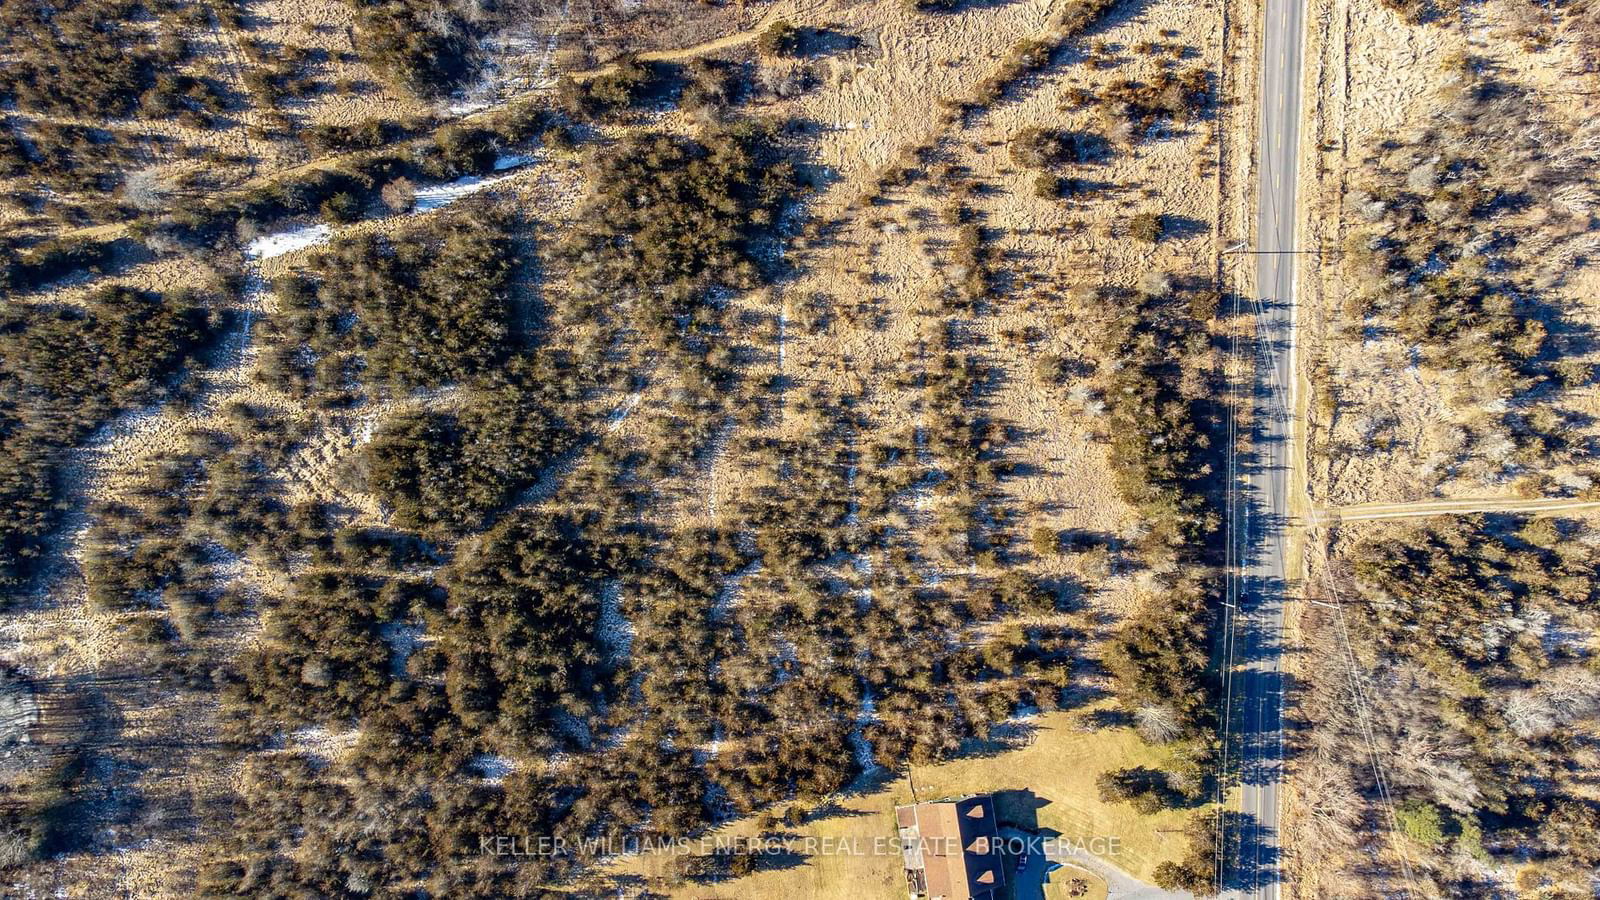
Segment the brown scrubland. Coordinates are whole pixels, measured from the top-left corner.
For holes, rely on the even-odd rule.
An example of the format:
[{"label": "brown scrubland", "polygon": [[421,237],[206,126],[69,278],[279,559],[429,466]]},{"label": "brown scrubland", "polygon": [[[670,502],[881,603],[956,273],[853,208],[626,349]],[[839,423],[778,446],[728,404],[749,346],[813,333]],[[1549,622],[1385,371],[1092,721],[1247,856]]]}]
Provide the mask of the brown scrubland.
[{"label": "brown scrubland", "polygon": [[1592,892],[1592,833],[1600,807],[1596,791],[1593,523],[1584,511],[1536,518],[1494,510],[1512,500],[1594,497],[1594,219],[1594,87],[1600,22],[1585,5],[1498,2],[1458,8],[1447,4],[1335,0],[1314,5],[1308,149],[1315,165],[1302,167],[1311,210],[1302,240],[1321,251],[1303,282],[1302,333],[1307,378],[1308,486],[1317,505],[1392,504],[1394,510],[1441,497],[1473,501],[1407,522],[1324,521],[1308,532],[1307,604],[1301,605],[1289,865],[1301,890],[1319,897],[1365,897],[1402,890],[1420,896],[1578,897]]}]

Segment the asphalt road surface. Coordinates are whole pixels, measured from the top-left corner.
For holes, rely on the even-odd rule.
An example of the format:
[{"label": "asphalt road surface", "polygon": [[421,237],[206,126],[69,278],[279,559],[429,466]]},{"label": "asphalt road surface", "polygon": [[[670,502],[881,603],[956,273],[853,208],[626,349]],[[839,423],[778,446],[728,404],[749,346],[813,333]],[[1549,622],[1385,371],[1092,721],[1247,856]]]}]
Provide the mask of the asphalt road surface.
[{"label": "asphalt road surface", "polygon": [[1238,616],[1233,661],[1237,667],[1232,681],[1232,731],[1241,787],[1239,816],[1230,836],[1235,840],[1225,862],[1225,896],[1276,900],[1280,895],[1279,813],[1283,760],[1281,637],[1295,382],[1294,339],[1294,279],[1300,256],[1295,251],[1304,0],[1266,0],[1261,66],[1259,135],[1256,161],[1258,182],[1256,254],[1248,258],[1256,262],[1257,360],[1250,450],[1238,459],[1242,488],[1233,511],[1238,552]]},{"label": "asphalt road surface", "polygon": [[1001,829],[1002,836],[1014,846],[1028,845],[1027,864],[1012,870],[1010,894],[1017,900],[1044,900],[1046,883],[1063,885],[1074,876],[1073,866],[1094,874],[1106,883],[1108,900],[1194,900],[1189,892],[1168,892],[1139,880],[1110,861],[1095,855],[1086,847],[1069,840],[1048,840],[1058,836],[1052,830],[1042,833],[1007,827]]}]

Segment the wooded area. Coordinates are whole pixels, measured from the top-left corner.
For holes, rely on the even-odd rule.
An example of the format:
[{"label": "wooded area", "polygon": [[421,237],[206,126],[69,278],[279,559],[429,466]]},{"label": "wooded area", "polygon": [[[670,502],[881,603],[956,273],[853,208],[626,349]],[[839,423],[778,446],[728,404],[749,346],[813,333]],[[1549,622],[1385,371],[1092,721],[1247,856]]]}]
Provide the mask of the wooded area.
[{"label": "wooded area", "polygon": [[[1079,705],[1107,686],[1146,740],[1172,749],[1170,768],[1113,772],[1103,790],[1148,812],[1203,804],[1212,760],[1214,688],[1207,658],[1215,597],[1213,441],[1220,419],[1216,286],[1199,276],[1029,273],[982,208],[1005,176],[973,174],[968,138],[938,133],[886,166],[872,193],[831,221],[813,217],[812,193],[838,175],[818,162],[816,122],[745,114],[752,95],[793,96],[820,87],[808,50],[822,30],[770,27],[754,44],[760,58],[660,63],[622,55],[605,71],[467,123],[363,121],[302,129],[305,146],[349,156],[224,190],[127,188],[121,138],[50,132],[75,160],[50,170],[62,185],[123,195],[61,219],[129,221],[126,239],[7,240],[6,286],[33,294],[140,260],[227,259],[256,238],[313,221],[336,231],[328,245],[271,263],[254,256],[215,290],[157,295],[110,287],[84,301],[9,306],[0,333],[7,462],[7,561],[19,586],[60,522],[69,451],[119,415],[168,400],[192,402],[205,422],[136,457],[83,505],[82,600],[122,678],[195,711],[194,732],[170,738],[182,764],[227,770],[201,788],[140,774],[128,810],[154,810],[187,793],[173,819],[73,807],[80,772],[116,764],[105,744],[83,741],[70,764],[3,787],[16,849],[0,865],[23,867],[60,850],[58,823],[116,819],[85,848],[168,840],[198,847],[199,871],[176,873],[201,896],[534,896],[609,888],[590,854],[500,860],[480,853],[479,836],[684,837],[748,814],[776,833],[775,808],[874,786],[887,771],[1005,749],[1036,715]],[[904,314],[915,334],[895,368],[834,380],[783,368],[790,328],[816,338],[840,318],[875,320],[873,271],[807,296],[783,294],[862,214],[881,236],[910,202],[936,204],[899,218],[927,256],[938,287]],[[1138,522],[1123,535],[1052,530],[1020,513],[1022,429],[994,399],[1005,379],[1038,370],[1043,403],[1094,422],[1118,497]],[[1204,70],[1174,68],[1149,83],[1121,80],[1096,97],[1098,126],[1016,132],[1006,153],[1063,205],[1096,193],[1081,174],[1202,115],[1212,99]],[[442,98],[473,74],[481,20],[452,7],[353,1],[355,52],[407,93]],[[190,51],[144,48],[134,34],[98,89],[129,120],[244,115],[245,98],[213,99],[203,80],[162,77]],[[1021,39],[938,127],[963,126],[1021,95],[1111,3],[1062,6],[1047,37]],[[177,4],[154,14],[193,17],[239,38],[251,98],[268,106],[316,91],[323,56],[245,41],[235,11]],[[528,183],[409,219],[422,187],[522,166],[536,152],[567,165],[577,207],[550,221]],[[1081,358],[1012,365],[1002,349],[1040,344],[1039,328],[979,339],[1003,305],[1027,302],[1093,336]],[[241,402],[185,393],[224,333],[241,344]],[[78,51],[65,43],[28,50],[31,68],[0,87],[28,115],[72,110],[28,88]],[[1087,609],[1116,566],[1137,576],[1137,602],[1126,620]],[[3,161],[20,171],[48,168],[31,118]],[[1157,247],[1169,221],[1149,211],[1115,233]],[[706,883],[764,864],[740,857],[680,875]],[[794,64],[793,78],[769,83],[745,75],[765,63]],[[1200,891],[1215,887],[1189,864],[1161,877]],[[28,25],[64,29],[99,5]],[[249,329],[215,310],[249,306]]]}]

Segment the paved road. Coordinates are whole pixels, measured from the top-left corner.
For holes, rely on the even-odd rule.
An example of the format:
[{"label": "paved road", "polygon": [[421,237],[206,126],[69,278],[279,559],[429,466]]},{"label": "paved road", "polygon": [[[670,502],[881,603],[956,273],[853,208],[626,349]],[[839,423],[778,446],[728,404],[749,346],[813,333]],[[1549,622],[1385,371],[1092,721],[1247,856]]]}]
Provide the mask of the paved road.
[{"label": "paved road", "polygon": [[1267,0],[1261,64],[1256,255],[1256,296],[1259,301],[1255,408],[1249,452],[1240,459],[1243,489],[1235,506],[1239,610],[1233,660],[1238,667],[1231,688],[1234,750],[1241,782],[1239,818],[1225,876],[1226,896],[1277,899],[1280,895],[1279,814],[1283,756],[1281,643],[1294,400],[1296,390],[1294,350],[1294,282],[1298,258],[1295,251],[1304,0]]}]

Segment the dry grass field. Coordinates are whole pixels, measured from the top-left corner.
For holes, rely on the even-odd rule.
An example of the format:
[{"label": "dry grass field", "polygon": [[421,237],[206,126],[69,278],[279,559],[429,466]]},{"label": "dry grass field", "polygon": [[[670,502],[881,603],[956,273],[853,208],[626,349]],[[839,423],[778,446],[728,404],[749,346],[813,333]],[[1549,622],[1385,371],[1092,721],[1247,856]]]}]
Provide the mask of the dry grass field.
[{"label": "dry grass field", "polygon": [[[1596,391],[1592,379],[1568,374],[1595,363],[1596,271],[1584,263],[1595,247],[1586,198],[1594,197],[1593,96],[1579,86],[1594,81],[1593,40],[1576,9],[1552,18],[1515,2],[1478,4],[1440,21],[1411,25],[1380,3],[1352,1],[1318,5],[1310,50],[1316,165],[1303,168],[1308,196],[1315,199],[1304,243],[1322,250],[1306,281],[1312,314],[1302,320],[1311,363],[1312,488],[1320,505],[1416,501],[1436,497],[1496,498],[1586,495],[1596,475],[1583,449],[1594,437]],[[1431,363],[1416,339],[1353,318],[1352,298],[1374,289],[1375,275],[1359,248],[1380,236],[1399,236],[1376,209],[1405,177],[1427,178],[1416,166],[1466,156],[1489,160],[1488,170],[1442,176],[1526,198],[1487,212],[1465,239],[1452,232],[1421,276],[1504,272],[1499,291],[1519,291],[1546,311],[1516,310],[1519,320],[1543,318],[1548,337],[1537,358],[1548,373],[1531,387],[1497,381],[1482,363]],[[1445,111],[1470,79],[1491,82],[1475,132],[1428,137],[1464,114]],[[1375,190],[1374,165],[1399,169]],[[1469,59],[1474,75],[1451,70]],[[1529,435],[1550,435],[1536,448]]]}]

